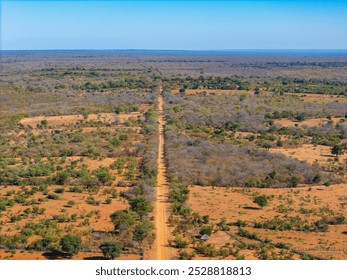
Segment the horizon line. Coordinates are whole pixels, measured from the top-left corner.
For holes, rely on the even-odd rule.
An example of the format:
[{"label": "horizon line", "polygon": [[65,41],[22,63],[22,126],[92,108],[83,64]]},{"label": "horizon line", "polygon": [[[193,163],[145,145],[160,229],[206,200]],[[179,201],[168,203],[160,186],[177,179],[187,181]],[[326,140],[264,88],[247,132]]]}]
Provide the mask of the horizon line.
[{"label": "horizon line", "polygon": [[221,52],[244,51],[347,51],[347,48],[321,48],[323,49],[317,48],[288,48],[290,49],[282,48],[248,48],[226,49],[172,49],[138,48],[126,48],[122,49],[112,48],[104,48],[106,49],[100,48],[101,49],[95,48],[88,48],[84,49],[78,48],[59,48],[55,49],[0,49],[0,51],[144,51],[142,52],[150,51],[171,52],[175,51],[186,52]]}]

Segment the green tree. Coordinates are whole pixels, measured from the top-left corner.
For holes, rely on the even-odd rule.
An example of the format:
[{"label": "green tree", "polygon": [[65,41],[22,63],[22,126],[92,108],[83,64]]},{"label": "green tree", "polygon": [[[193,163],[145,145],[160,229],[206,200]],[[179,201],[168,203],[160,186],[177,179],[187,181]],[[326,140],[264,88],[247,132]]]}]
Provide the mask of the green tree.
[{"label": "green tree", "polygon": [[120,106],[116,106],[118,107],[115,107],[114,111],[118,116],[122,111],[122,110]]},{"label": "green tree", "polygon": [[295,118],[296,120],[300,122],[305,120],[306,118],[306,117],[305,113],[299,113]]},{"label": "green tree", "polygon": [[134,212],[125,210],[120,210],[115,212],[110,215],[111,220],[115,227],[115,230],[119,230],[121,232],[127,231],[130,228],[135,224],[136,218],[137,215]]},{"label": "green tree", "polygon": [[337,145],[334,145],[332,149],[331,148],[331,153],[335,155],[337,158],[338,156],[343,154],[343,150],[341,146]]},{"label": "green tree", "polygon": [[94,174],[101,184],[105,185],[107,184],[111,184],[114,178],[114,176],[110,173],[108,168],[101,166],[97,169],[93,171]]},{"label": "green tree", "polygon": [[270,150],[268,149],[272,148],[271,144],[266,142],[264,143],[263,143],[262,147],[266,149],[266,150]]},{"label": "green tree", "polygon": [[133,240],[139,242],[141,245],[143,241],[143,240],[148,237],[150,233],[153,229],[153,225],[149,222],[145,221],[136,225],[133,234]]},{"label": "green tree", "polygon": [[131,210],[135,212],[141,217],[145,216],[148,212],[152,211],[153,208],[151,204],[146,198],[142,197],[136,197],[131,199],[130,198],[129,202]]},{"label": "green tree", "polygon": [[45,119],[41,121],[41,126],[43,127],[47,127],[48,123],[49,122]]},{"label": "green tree", "polygon": [[299,178],[298,178],[294,176],[293,175],[290,179],[289,183],[289,187],[291,188],[295,188],[297,187],[299,182]]},{"label": "green tree", "polygon": [[99,248],[102,252],[105,258],[109,259],[113,259],[112,260],[116,258],[121,254],[123,247],[124,246],[122,242],[112,241],[107,241],[109,242],[105,242],[100,245]]},{"label": "green tree", "polygon": [[62,250],[68,254],[70,256],[72,256],[76,254],[80,251],[81,247],[82,241],[80,237],[76,235],[67,234],[60,240],[60,244],[62,248]]}]

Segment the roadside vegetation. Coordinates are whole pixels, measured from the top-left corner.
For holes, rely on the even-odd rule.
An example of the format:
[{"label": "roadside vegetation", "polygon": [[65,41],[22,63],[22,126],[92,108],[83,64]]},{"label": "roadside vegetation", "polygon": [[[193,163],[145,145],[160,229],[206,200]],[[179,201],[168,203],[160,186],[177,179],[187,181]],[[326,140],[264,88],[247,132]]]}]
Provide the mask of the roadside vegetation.
[{"label": "roadside vegetation", "polygon": [[[140,54],[53,52],[22,53],[6,52],[2,57],[0,81],[0,248],[2,258],[89,259],[145,259],[150,256],[155,238],[153,216],[156,198],[158,143],[158,94],[164,89],[165,111],[165,160],[170,190],[168,200],[170,204],[169,223],[172,230],[170,244],[177,252],[177,259],[339,259],[340,248],[345,248],[346,221],[347,145],[347,63],[345,57],[295,57],[255,56]],[[316,247],[335,248],[324,255],[315,253]],[[312,251],[300,251],[304,243],[311,247]]]}]

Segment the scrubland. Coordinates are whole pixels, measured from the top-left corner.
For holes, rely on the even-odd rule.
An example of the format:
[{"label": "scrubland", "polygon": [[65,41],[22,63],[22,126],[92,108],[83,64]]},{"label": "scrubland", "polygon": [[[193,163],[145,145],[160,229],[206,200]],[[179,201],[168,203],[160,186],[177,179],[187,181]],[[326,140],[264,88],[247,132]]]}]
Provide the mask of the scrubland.
[{"label": "scrubland", "polygon": [[[170,192],[165,199],[169,227],[168,244],[179,259],[346,259],[347,139],[347,58],[344,54],[304,55],[273,55],[191,54],[86,52],[7,52],[1,56],[0,94],[0,258],[5,259],[147,259],[155,256],[155,223],[155,210],[158,205],[157,186],[159,131],[158,120],[165,119],[164,144],[165,182]],[[163,93],[164,112],[158,111],[158,96]]]}]

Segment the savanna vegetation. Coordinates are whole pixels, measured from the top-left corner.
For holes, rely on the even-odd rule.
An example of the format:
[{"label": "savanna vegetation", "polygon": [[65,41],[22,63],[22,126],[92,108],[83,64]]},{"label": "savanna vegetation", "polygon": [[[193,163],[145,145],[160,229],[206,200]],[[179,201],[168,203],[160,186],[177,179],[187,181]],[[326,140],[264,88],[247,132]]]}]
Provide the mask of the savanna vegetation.
[{"label": "savanna vegetation", "polygon": [[299,250],[304,241],[311,246],[343,247],[342,234],[346,234],[347,128],[347,63],[345,55],[337,54],[294,56],[208,54],[145,54],[100,52],[4,52],[1,58],[0,99],[0,255],[4,258],[35,258],[63,258],[146,259],[152,250],[155,238],[153,216],[156,198],[158,143],[158,96],[163,88],[165,105],[165,156],[170,205],[169,222],[173,237],[168,244],[176,250],[178,259],[222,258],[237,259],[301,259],[344,258],[336,254],[323,255]]}]

